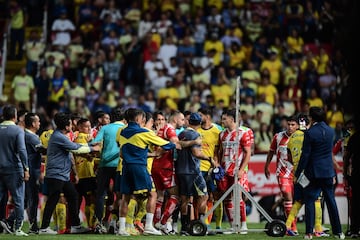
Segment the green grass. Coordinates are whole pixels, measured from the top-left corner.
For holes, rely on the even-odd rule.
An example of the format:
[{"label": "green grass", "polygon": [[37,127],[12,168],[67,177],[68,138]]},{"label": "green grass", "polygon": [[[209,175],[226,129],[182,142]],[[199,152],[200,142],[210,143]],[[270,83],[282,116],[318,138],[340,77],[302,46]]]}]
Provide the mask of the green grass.
[{"label": "green grass", "polygon": [[[36,239],[58,239],[56,240],[63,239],[90,240],[99,240],[97,239],[106,240],[129,239],[129,240],[136,239],[138,240],[143,239],[152,239],[163,240],[178,239],[185,240],[199,238],[206,240],[208,239],[213,240],[233,240],[238,239],[255,240],[272,239],[276,238],[267,236],[265,232],[261,231],[257,231],[253,232],[253,230],[258,229],[262,229],[265,227],[265,223],[248,223],[249,232],[247,235],[233,234],[228,235],[222,234],[218,234],[213,236],[193,237],[194,236],[185,237],[177,235],[178,236],[141,236],[121,237],[114,235],[107,235],[85,234],[73,235],[69,234],[50,236],[52,235],[31,235],[25,239],[31,240]],[[292,240],[303,239],[305,226],[304,223],[298,223],[298,229],[301,235],[294,237],[289,237],[285,236],[285,238],[292,239]],[[0,234],[0,240],[15,239],[24,239],[24,237],[17,237],[13,235],[5,234]],[[27,232],[28,228],[27,223],[24,223],[23,231]],[[346,232],[346,226],[343,226],[343,231]],[[223,224],[226,226],[226,223]]]}]

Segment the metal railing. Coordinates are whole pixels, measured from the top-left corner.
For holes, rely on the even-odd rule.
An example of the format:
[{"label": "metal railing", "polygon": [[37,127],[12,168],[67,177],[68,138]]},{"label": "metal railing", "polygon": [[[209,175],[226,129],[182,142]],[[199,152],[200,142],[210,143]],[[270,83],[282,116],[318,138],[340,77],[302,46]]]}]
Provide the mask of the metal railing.
[{"label": "metal railing", "polygon": [[3,95],[3,91],[5,80],[5,76],[7,57],[7,46],[8,38],[10,30],[10,24],[8,24],[5,28],[5,30],[3,34],[3,41],[1,57],[1,61],[0,78],[0,100],[3,100],[5,96]]}]

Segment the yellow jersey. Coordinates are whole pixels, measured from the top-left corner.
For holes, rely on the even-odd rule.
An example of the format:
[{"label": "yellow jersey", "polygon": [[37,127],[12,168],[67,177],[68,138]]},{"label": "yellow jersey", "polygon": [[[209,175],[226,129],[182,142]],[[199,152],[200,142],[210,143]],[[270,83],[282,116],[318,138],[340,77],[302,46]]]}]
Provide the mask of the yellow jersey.
[{"label": "yellow jersey", "polygon": [[295,172],[297,168],[301,156],[303,143],[304,137],[304,132],[301,130],[296,130],[291,136],[288,142],[287,147],[289,149],[292,159],[293,167],[293,171]]},{"label": "yellow jersey", "polygon": [[[218,147],[219,143],[219,135],[221,131],[217,126],[213,125],[208,129],[198,128],[197,131],[200,135],[202,139],[202,144],[201,148],[204,155],[212,158],[214,157],[215,149]],[[200,170],[203,171],[207,171],[211,168],[211,163],[207,160],[200,160]]]},{"label": "yellow jersey", "polygon": [[[72,154],[74,155],[75,165],[78,177],[81,179],[95,177],[94,168],[94,163],[93,158],[91,155],[87,154]],[[83,133],[80,132],[74,141],[75,143],[84,144],[88,144],[87,139],[88,141],[89,134]]]}]

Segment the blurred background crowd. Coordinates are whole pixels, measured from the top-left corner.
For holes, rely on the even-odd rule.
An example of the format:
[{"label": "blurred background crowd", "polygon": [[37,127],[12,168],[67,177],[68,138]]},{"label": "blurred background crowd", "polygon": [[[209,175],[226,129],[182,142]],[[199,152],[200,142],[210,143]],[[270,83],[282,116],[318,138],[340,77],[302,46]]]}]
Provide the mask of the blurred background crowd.
[{"label": "blurred background crowd", "polygon": [[39,0],[24,1],[11,0],[3,2],[8,17],[10,40],[8,62],[23,61],[23,65],[11,80],[11,93],[8,100],[14,102],[21,109],[33,110],[41,116],[42,130],[53,127],[52,118],[56,112],[72,112],[91,119],[97,111],[110,112],[113,107],[129,108],[137,107],[149,112],[161,109],[167,116],[174,110],[195,112],[201,107],[211,107],[213,111],[213,121],[219,123],[223,109],[235,108],[237,80],[240,76],[240,107],[243,124],[253,129],[257,138],[257,152],[267,152],[272,136],[285,128],[287,116],[300,112],[306,113],[311,106],[323,107],[327,113],[327,123],[336,131],[334,143],[346,134],[346,122],[351,121],[349,71],[346,58],[336,39],[343,26],[344,10],[340,1],[320,0],[138,0],[57,0],[53,1]]}]

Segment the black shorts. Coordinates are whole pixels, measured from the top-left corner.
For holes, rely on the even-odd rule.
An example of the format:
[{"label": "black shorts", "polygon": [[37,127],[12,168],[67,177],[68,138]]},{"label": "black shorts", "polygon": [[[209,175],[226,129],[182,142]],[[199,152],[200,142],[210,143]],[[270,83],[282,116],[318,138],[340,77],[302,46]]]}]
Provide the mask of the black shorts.
[{"label": "black shorts", "polygon": [[79,180],[78,184],[75,185],[77,192],[78,190],[79,196],[86,196],[90,191],[91,193],[95,192],[97,187],[96,182],[96,178],[94,177],[89,177],[91,178],[87,178],[79,179]]},{"label": "black shorts", "polygon": [[196,175],[194,174],[181,174],[177,175],[177,177],[179,185],[179,193],[180,195],[189,196],[202,196],[207,195],[207,188],[206,183],[201,173],[200,173]]}]

